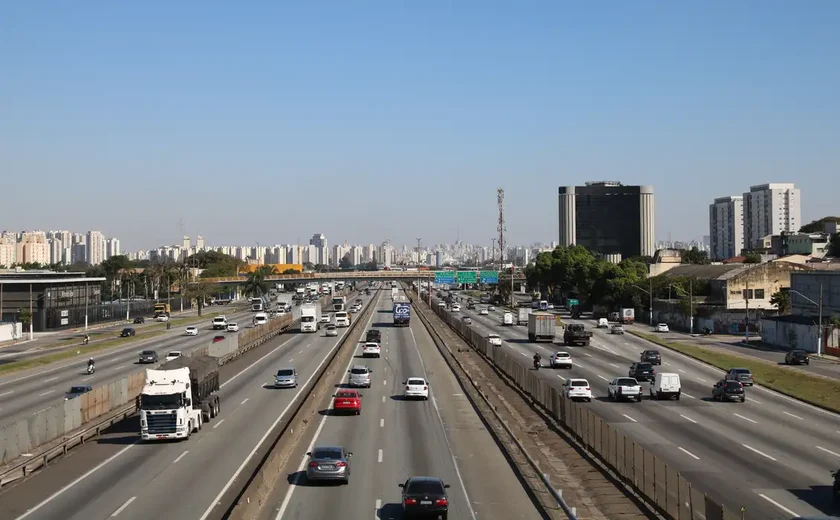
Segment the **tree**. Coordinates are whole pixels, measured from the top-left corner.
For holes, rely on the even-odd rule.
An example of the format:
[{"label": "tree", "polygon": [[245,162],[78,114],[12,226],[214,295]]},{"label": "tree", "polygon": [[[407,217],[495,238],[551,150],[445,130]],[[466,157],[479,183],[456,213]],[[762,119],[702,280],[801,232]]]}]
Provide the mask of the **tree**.
[{"label": "tree", "polygon": [[350,253],[346,254],[340,259],[339,266],[342,269],[348,270],[353,268],[353,263],[349,254]]},{"label": "tree", "polygon": [[197,300],[197,311],[199,318],[202,314],[202,310],[204,306],[205,300],[209,297],[215,296],[221,292],[220,287],[208,281],[199,279],[200,280],[190,283],[186,289],[185,294],[188,298]]},{"label": "tree", "polygon": [[744,263],[759,263],[761,262],[761,258],[759,254],[755,253],[749,253],[745,255],[744,256]]},{"label": "tree", "polygon": [[801,227],[799,231],[801,233],[818,233],[823,232],[825,228],[825,224],[831,222],[840,223],[840,217],[836,216],[827,216],[817,220],[813,221]]},{"label": "tree", "polygon": [[[269,292],[269,284],[265,278],[268,275],[261,269],[257,269],[257,270],[249,274],[243,286],[243,291],[246,296],[255,297],[261,297]],[[269,268],[274,266],[265,266]]]},{"label": "tree", "polygon": [[296,269],[292,268],[288,268],[283,271],[282,274],[300,274],[300,271]]},{"label": "tree", "polygon": [[776,292],[771,296],[770,303],[778,307],[778,312],[780,315],[789,314],[791,309],[791,296],[789,290],[781,290]]},{"label": "tree", "polygon": [[241,268],[245,264],[243,261],[228,255],[214,251],[202,251],[190,256],[186,260],[186,265],[195,266],[202,270],[200,277],[205,278],[213,278],[232,277],[236,276]]},{"label": "tree", "polygon": [[827,255],[833,257],[840,257],[840,233],[836,233],[831,235],[828,246],[827,251]]},{"label": "tree", "polygon": [[18,312],[18,319],[23,326],[29,326],[32,320],[32,315],[29,309],[24,308],[20,308]]},{"label": "tree", "polygon": [[689,250],[680,250],[681,256],[681,262],[685,264],[693,264],[706,265],[711,263],[711,262],[706,251],[700,251],[697,247],[693,247]]}]

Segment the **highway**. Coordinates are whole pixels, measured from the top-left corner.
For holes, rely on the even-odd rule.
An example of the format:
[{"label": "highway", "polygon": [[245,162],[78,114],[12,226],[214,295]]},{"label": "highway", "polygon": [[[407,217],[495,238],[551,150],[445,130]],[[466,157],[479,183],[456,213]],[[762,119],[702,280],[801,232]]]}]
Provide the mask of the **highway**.
[{"label": "highway", "polygon": [[[224,492],[235,484],[241,484],[249,476],[241,473],[241,469],[288,410],[294,397],[312,376],[349,329],[340,329],[340,337],[326,337],[323,331],[313,334],[294,333],[284,334],[221,368],[221,413],[187,442],[139,443],[139,421],[135,418],[121,423],[121,428],[75,450],[71,454],[19,484],[10,486],[0,496],[0,516],[7,518],[52,519],[56,518],[84,520],[115,517],[121,519],[174,518],[192,519],[219,518],[224,511],[215,505]],[[291,366],[298,369],[301,384],[298,389],[274,389],[272,385],[277,369]],[[372,297],[361,297],[367,302]]]},{"label": "highway", "polygon": [[[10,374],[0,379],[0,426],[10,423],[49,407],[63,400],[65,392],[73,385],[87,385],[96,386],[120,379],[134,372],[153,366],[138,364],[139,353],[144,350],[155,350],[162,360],[172,350],[189,351],[206,345],[211,341],[214,334],[208,317],[206,322],[197,325],[199,329],[199,336],[184,336],[184,327],[173,331],[171,335],[136,341],[124,346],[116,347],[93,354],[97,368],[93,375],[86,375],[87,357],[80,357],[71,361],[63,361],[26,371]],[[238,320],[241,330],[250,327],[251,311],[232,314],[233,321]]]},{"label": "highway", "polygon": [[[574,357],[573,370],[542,369],[536,374],[559,388],[567,378],[587,378],[596,398],[589,404],[599,415],[676,468],[697,487],[735,512],[746,506],[746,519],[786,519],[800,515],[837,514],[832,502],[830,471],[840,468],[840,416],[762,388],[747,388],[747,403],[717,403],[710,400],[712,385],[724,375],[721,371],[628,334],[612,336],[603,330],[595,330],[591,347],[565,347],[559,337],[554,346],[547,343],[533,344],[527,340],[527,326],[501,327],[501,310],[480,317],[478,310],[486,306],[477,304],[476,311],[468,311],[463,303],[461,314],[472,318],[474,328],[486,334],[497,332],[504,340],[503,347],[521,355],[523,363],[530,364],[534,352],[540,352],[545,367],[552,352],[567,351]],[[641,351],[653,348],[662,351],[663,365],[656,370],[680,373],[683,393],[680,401],[644,401],[640,403],[616,403],[607,399],[607,382],[617,376],[626,376],[631,362],[638,361]],[[583,323],[591,330],[592,321],[566,320]]]},{"label": "highway", "polygon": [[[743,337],[737,338],[731,335],[722,336],[728,339],[724,341],[721,336],[716,335],[706,336],[694,336],[681,332],[672,331],[667,333],[655,333],[664,340],[677,341],[710,349],[724,349],[733,354],[752,357],[778,364],[784,365],[785,355],[787,351],[781,348],[750,346],[739,344]],[[797,370],[834,379],[840,379],[840,362],[835,358],[819,358],[812,352],[809,365],[794,365],[786,367],[791,370]],[[637,323],[631,326],[633,330],[654,335],[652,329],[648,324]]]},{"label": "highway", "polygon": [[[373,369],[372,388],[362,389],[363,403],[361,416],[332,416],[329,399],[324,402],[324,413],[311,442],[302,442],[285,471],[292,483],[283,482],[275,491],[276,507],[270,507],[269,519],[292,520],[339,518],[390,520],[402,518],[400,484],[410,476],[436,476],[449,485],[450,519],[533,519],[541,517],[467,399],[418,318],[412,318],[410,327],[392,327],[391,298],[384,294],[369,326],[382,330],[382,358],[365,360],[354,357],[347,366],[363,364]],[[350,482],[348,486],[312,485],[302,473],[308,451],[315,445],[340,444],[352,453]],[[406,401],[402,399],[403,381],[410,377],[426,377],[430,382],[430,401]]]}]

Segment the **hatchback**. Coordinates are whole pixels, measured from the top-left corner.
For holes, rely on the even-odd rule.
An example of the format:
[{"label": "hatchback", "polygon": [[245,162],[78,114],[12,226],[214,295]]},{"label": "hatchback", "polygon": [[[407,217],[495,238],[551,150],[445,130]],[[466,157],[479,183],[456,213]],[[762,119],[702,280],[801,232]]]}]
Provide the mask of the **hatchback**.
[{"label": "hatchback", "polygon": [[804,350],[799,349],[795,349],[788,352],[785,356],[785,364],[789,365],[796,364],[803,364],[809,365],[809,357],[808,353]]},{"label": "hatchback", "polygon": [[326,326],[326,336],[330,337],[332,336],[333,337],[338,336],[338,332],[336,326],[332,324]]},{"label": "hatchback", "polygon": [[372,370],[365,366],[359,365],[355,365],[349,371],[348,384],[353,387],[362,387],[371,388],[371,376]]},{"label": "hatchback", "polygon": [[736,401],[745,402],[745,390],[741,382],[734,380],[721,380],[715,384],[712,390],[712,399],[720,401]]},{"label": "hatchback", "polygon": [[416,377],[418,378],[410,378],[403,382],[405,386],[404,394],[404,398],[408,399],[415,398],[419,398],[427,401],[429,397],[429,387],[427,381],[423,378]]},{"label": "hatchback", "polygon": [[282,368],[277,371],[274,384],[275,388],[281,388],[298,387],[298,375],[295,368]]},{"label": "hatchback", "polygon": [[415,476],[408,478],[404,483],[398,484],[402,491],[403,518],[413,518],[420,515],[446,519],[448,515],[448,497],[446,489],[451,487],[438,478],[432,477]]},{"label": "hatchback", "polygon": [[323,481],[340,481],[345,484],[349,483],[351,472],[350,460],[352,453],[347,451],[343,446],[319,446],[314,448],[311,452],[306,452],[309,459],[306,471],[307,480],[312,482]]},{"label": "hatchback", "polygon": [[650,363],[652,365],[661,365],[661,353],[657,350],[646,350],[641,353],[640,360],[644,362]]},{"label": "hatchback", "polygon": [[195,326],[187,326],[185,330],[185,335],[190,336],[197,336],[198,334],[198,328]]},{"label": "hatchback", "polygon": [[725,379],[729,380],[733,380],[741,382],[745,386],[753,386],[754,381],[751,372],[748,368],[731,368],[727,373]]},{"label": "hatchback", "polygon": [[124,337],[135,336],[136,333],[134,328],[124,328],[121,332],[120,337]]},{"label": "hatchback", "polygon": [[659,325],[658,323],[654,329],[654,332],[666,333],[669,332],[669,327],[668,325],[664,323],[660,323]]}]

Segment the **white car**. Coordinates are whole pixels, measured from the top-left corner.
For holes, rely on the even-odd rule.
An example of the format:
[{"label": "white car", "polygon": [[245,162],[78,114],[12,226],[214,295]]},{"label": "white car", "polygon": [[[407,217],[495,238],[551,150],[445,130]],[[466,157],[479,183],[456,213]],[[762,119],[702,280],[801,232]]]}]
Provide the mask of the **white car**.
[{"label": "white car", "polygon": [[328,314],[323,314],[320,319],[320,323],[330,323],[331,319],[330,315]]},{"label": "white car", "polygon": [[587,379],[570,379],[565,382],[562,388],[563,395],[571,400],[582,399],[588,402],[592,400],[591,388]]},{"label": "white car", "polygon": [[278,308],[275,314],[279,317],[281,317],[287,314],[285,308]]},{"label": "white car", "polygon": [[612,326],[609,333],[614,334],[618,334],[620,335],[625,333],[625,331],[622,325],[617,324]]},{"label": "white car", "polygon": [[327,325],[325,335],[328,337],[337,337],[338,335],[338,331],[335,325],[329,324],[331,325]]},{"label": "white car", "polygon": [[159,322],[168,322],[169,320],[169,316],[163,315],[159,316],[155,319]]},{"label": "white car", "polygon": [[420,398],[424,400],[428,400],[429,395],[429,384],[422,378],[410,378],[402,383],[405,385],[404,398],[408,399],[415,398]]},{"label": "white car", "polygon": [[197,336],[198,334],[198,328],[195,326],[187,326],[185,330],[185,335],[190,336]]},{"label": "white car", "polygon": [[440,308],[444,308],[446,307],[446,303],[442,301],[438,303],[438,307]]},{"label": "white car", "polygon": [[239,327],[237,323],[228,323],[227,325],[227,329],[225,329],[229,332],[237,332],[239,331]]},{"label": "white car", "polygon": [[461,308],[460,304],[453,304],[451,308],[452,312],[460,312]]},{"label": "white car", "polygon": [[479,313],[480,315],[484,316],[489,315],[489,312],[487,308],[482,308]]},{"label": "white car", "polygon": [[611,381],[608,385],[608,396],[613,399],[617,400],[626,399],[635,400],[640,403],[642,399],[642,390],[641,386],[635,378],[625,377],[620,377]]},{"label": "white car", "polygon": [[166,356],[164,362],[166,362],[182,357],[182,352],[180,351],[170,351]]},{"label": "white car", "polygon": [[663,323],[658,323],[654,329],[654,332],[665,333],[669,332],[669,328],[667,324]]},{"label": "white car", "polygon": [[552,355],[549,362],[549,366],[552,368],[564,368],[571,369],[573,365],[572,356],[567,352],[557,352]]},{"label": "white car", "polygon": [[490,305],[492,306],[488,306],[487,309],[490,312],[492,312],[496,310],[494,306]]},{"label": "white car", "polygon": [[472,321],[470,317],[469,316],[465,316],[463,317],[462,318],[462,322],[468,325],[472,325]]},{"label": "white car", "polygon": [[379,358],[381,354],[381,347],[378,343],[372,342],[366,342],[363,347],[363,352],[362,350],[363,357],[370,357],[368,356]]},{"label": "white car", "polygon": [[492,334],[488,335],[489,344],[496,346],[502,346],[502,341],[501,337],[497,334]]}]

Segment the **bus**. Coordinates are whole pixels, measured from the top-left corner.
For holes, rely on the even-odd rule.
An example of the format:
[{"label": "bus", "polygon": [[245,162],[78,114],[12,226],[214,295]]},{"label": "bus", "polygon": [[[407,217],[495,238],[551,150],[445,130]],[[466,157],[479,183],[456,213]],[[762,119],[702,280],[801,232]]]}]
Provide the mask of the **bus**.
[{"label": "bus", "polygon": [[264,312],[264,303],[262,298],[250,298],[251,312]]},{"label": "bus", "polygon": [[346,311],[346,296],[336,296],[332,298],[333,311],[337,312]]}]

